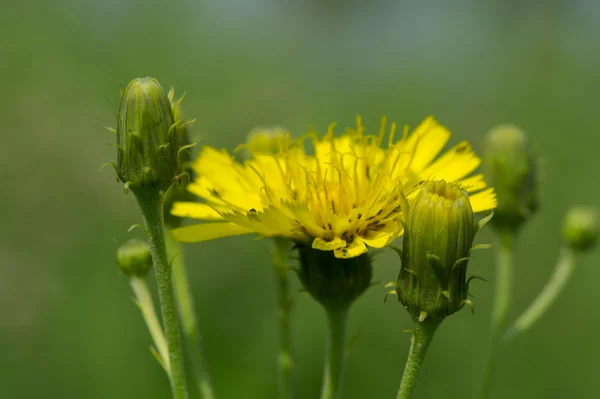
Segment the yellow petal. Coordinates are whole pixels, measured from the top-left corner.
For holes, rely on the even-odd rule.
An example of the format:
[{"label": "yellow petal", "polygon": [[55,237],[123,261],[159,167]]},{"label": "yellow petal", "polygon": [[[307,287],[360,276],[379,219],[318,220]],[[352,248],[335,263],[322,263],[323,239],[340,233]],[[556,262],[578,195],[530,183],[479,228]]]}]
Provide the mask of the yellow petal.
[{"label": "yellow petal", "polygon": [[368,232],[366,236],[361,236],[362,241],[369,246],[375,248],[382,248],[390,244],[398,235],[400,227],[397,222],[388,222],[384,227],[377,231],[372,231]]},{"label": "yellow petal", "polygon": [[494,209],[497,205],[496,194],[493,188],[488,189],[473,195],[469,197],[474,214],[475,213],[481,212]]},{"label": "yellow petal", "polygon": [[455,182],[466,176],[474,170],[480,165],[481,161],[474,153],[468,142],[463,141],[444,154],[421,173],[422,180],[430,179],[435,180],[444,179],[450,182]]},{"label": "yellow petal", "polygon": [[225,237],[244,234],[252,233],[252,230],[250,230],[232,223],[206,223],[202,224],[198,224],[177,228],[170,231],[175,240],[183,242],[200,242]]},{"label": "yellow petal", "polygon": [[411,170],[416,171],[420,171],[427,167],[443,148],[446,144],[450,137],[450,132],[444,127],[438,124],[434,117],[429,117],[422,122],[415,130],[409,139],[408,148],[414,148],[413,156],[410,165]]},{"label": "yellow petal", "polygon": [[487,187],[487,183],[485,182],[483,174],[479,174],[474,176],[464,179],[459,182],[460,186],[469,193],[475,192],[483,189]]},{"label": "yellow petal", "polygon": [[173,207],[171,210],[171,214],[176,216],[183,217],[188,217],[196,219],[207,220],[223,220],[222,216],[214,209],[210,206],[206,204],[202,203],[190,202],[175,202]]},{"label": "yellow petal", "polygon": [[338,237],[330,241],[326,241],[319,237],[314,239],[312,244],[312,248],[325,251],[329,251],[338,249],[346,246],[346,241],[345,241]]},{"label": "yellow petal", "polygon": [[356,257],[362,254],[367,252],[368,250],[364,243],[360,238],[356,237],[353,242],[347,245],[346,247],[334,250],[335,257],[340,258],[351,258]]}]

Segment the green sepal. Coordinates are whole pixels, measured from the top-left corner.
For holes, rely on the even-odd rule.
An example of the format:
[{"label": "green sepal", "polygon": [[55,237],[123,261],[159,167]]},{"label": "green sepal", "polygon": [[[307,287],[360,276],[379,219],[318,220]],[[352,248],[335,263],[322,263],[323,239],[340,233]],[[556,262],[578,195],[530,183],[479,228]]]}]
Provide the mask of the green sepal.
[{"label": "green sepal", "polygon": [[465,299],[460,303],[459,307],[462,308],[465,304],[469,306],[472,314],[475,314],[475,307],[473,302],[469,299]]},{"label": "green sepal", "polygon": [[477,245],[473,245],[469,251],[469,255],[474,251],[481,250],[490,249],[494,246],[491,244],[475,244]]},{"label": "green sepal", "polygon": [[385,296],[384,299],[384,303],[388,302],[387,301],[387,298],[391,295],[396,295],[397,297],[397,294],[396,289],[391,290],[387,291]]},{"label": "green sepal", "polygon": [[168,370],[164,361],[156,349],[152,344],[150,347],[150,351],[152,355],[159,364],[168,375]]},{"label": "green sepal", "polygon": [[402,249],[399,248],[399,247],[392,245],[388,245],[387,247],[395,251],[398,256],[399,256],[400,260],[402,260]]},{"label": "green sepal", "polygon": [[494,212],[492,211],[490,214],[483,218],[478,221],[475,227],[475,233],[479,232],[487,223],[491,221],[494,216]]}]

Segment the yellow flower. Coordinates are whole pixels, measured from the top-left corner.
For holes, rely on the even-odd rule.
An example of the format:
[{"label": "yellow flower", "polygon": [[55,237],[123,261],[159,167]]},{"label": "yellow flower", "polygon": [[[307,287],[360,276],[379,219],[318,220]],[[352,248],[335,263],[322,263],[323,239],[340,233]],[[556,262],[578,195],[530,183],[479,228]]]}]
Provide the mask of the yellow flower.
[{"label": "yellow flower", "polygon": [[386,139],[386,124],[383,118],[379,135],[366,135],[359,117],[356,129],[349,129],[343,136],[333,137],[333,123],[324,137],[320,139],[314,132],[308,135],[312,142],[312,154],[304,150],[304,140],[291,141],[288,134],[279,144],[277,153],[253,153],[251,159],[241,162],[224,150],[220,151],[210,147],[204,147],[193,166],[198,178],[187,187],[189,191],[204,199],[206,203],[176,202],[171,212],[177,216],[193,218],[211,222],[188,226],[172,230],[175,239],[185,242],[194,242],[255,232],[262,236],[278,236],[287,237],[316,249],[333,252],[337,258],[352,258],[367,252],[367,246],[381,249],[403,233],[400,221],[404,200],[414,194],[422,181],[443,179],[457,184],[473,195],[469,196],[474,213],[489,210],[497,206],[494,190],[487,187],[482,174],[466,177],[479,166],[480,161],[467,142],[461,142],[440,157],[435,159],[450,138],[450,132],[431,117],[421,123],[410,135],[406,128],[401,139],[395,141],[395,123]]}]

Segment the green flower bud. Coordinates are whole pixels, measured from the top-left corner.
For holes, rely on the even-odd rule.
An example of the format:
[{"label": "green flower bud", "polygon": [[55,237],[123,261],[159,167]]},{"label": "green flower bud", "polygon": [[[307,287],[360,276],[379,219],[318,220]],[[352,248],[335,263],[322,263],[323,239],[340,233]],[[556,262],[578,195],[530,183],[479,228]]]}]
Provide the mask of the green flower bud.
[{"label": "green flower bud", "polygon": [[371,259],[368,253],[356,257],[347,259],[335,258],[333,251],[323,251],[299,244],[300,266],[298,273],[299,278],[306,291],[329,311],[339,311],[346,310],[370,286],[372,275]]},{"label": "green flower bud", "polygon": [[466,278],[467,265],[474,237],[479,228],[474,223],[474,216],[467,192],[456,186],[442,180],[424,182],[415,198],[410,201],[405,217],[405,227],[401,257],[402,262],[396,288],[396,292],[400,301],[414,318],[423,321],[426,317],[440,319],[459,311],[466,303],[473,305],[467,298],[469,282]]},{"label": "green flower bud", "polygon": [[119,179],[125,183],[134,193],[141,188],[154,188],[165,191],[179,178],[180,170],[180,164],[178,157],[180,146],[171,103],[158,81],[150,77],[133,79],[126,87],[123,92],[118,114],[117,140],[118,148],[118,159],[117,166]]},{"label": "green flower bud", "polygon": [[255,128],[249,133],[247,141],[247,146],[249,153],[258,154],[262,153],[267,154],[274,154],[280,152],[283,147],[288,136],[287,132],[282,127],[274,127],[270,128]]},{"label": "green flower bud", "polygon": [[120,247],[117,251],[117,265],[122,272],[128,276],[145,277],[152,266],[152,259],[149,245],[147,241],[136,239],[131,239]]},{"label": "green flower bud", "polygon": [[487,170],[486,177],[497,193],[498,204],[492,223],[497,229],[515,231],[538,210],[537,175],[537,160],[531,149],[526,134],[515,126],[507,125],[499,125],[491,130],[487,135],[485,140],[484,161]]},{"label": "green flower bud", "polygon": [[576,206],[569,210],[565,218],[563,225],[563,236],[568,245],[573,251],[582,252],[592,249],[596,243],[598,236],[598,215],[595,210],[581,206]]},{"label": "green flower bud", "polygon": [[[179,157],[179,161],[181,165],[182,177],[181,181],[170,189],[165,197],[164,214],[165,224],[171,228],[179,227],[184,219],[171,214],[171,209],[175,202],[181,201],[196,202],[196,197],[186,189],[187,184],[194,178],[194,174],[191,168],[192,159],[191,158],[191,152],[185,150],[180,152]],[[186,149],[196,144],[190,141],[189,127],[195,120],[180,125],[176,128],[179,144]],[[172,106],[175,123],[179,123],[184,120],[181,108],[181,102],[183,96],[177,100],[174,99],[174,89],[172,88],[168,94],[168,98]]]}]

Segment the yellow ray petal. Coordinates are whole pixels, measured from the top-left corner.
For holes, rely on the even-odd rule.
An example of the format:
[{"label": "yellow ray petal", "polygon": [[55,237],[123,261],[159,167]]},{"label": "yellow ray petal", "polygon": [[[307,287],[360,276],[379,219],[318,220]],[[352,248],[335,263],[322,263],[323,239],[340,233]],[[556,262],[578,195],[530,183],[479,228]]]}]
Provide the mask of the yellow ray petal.
[{"label": "yellow ray petal", "polygon": [[398,235],[400,227],[397,222],[394,221],[386,223],[384,227],[375,232],[369,232],[368,236],[361,237],[362,241],[369,246],[375,248],[382,248],[390,244]]},{"label": "yellow ray petal", "polygon": [[493,188],[488,189],[473,195],[469,197],[474,214],[475,213],[481,212],[494,209],[497,205],[496,194]]},{"label": "yellow ray petal", "polygon": [[475,192],[483,189],[487,187],[487,183],[485,182],[483,174],[479,174],[462,180],[458,182],[462,188],[466,190],[469,193]]},{"label": "yellow ray petal", "polygon": [[346,247],[334,250],[335,257],[340,258],[350,258],[355,257],[367,252],[368,250],[365,244],[360,238],[356,237],[353,242],[349,243]]},{"label": "yellow ray petal", "polygon": [[197,224],[174,229],[170,231],[175,240],[183,242],[198,242],[231,236],[252,233],[253,231],[231,223],[222,223],[216,222],[214,223],[209,223]]},{"label": "yellow ray petal", "polygon": [[183,217],[188,217],[196,219],[207,220],[223,220],[222,216],[214,209],[210,206],[206,204],[202,203],[190,202],[175,202],[173,207],[171,210],[171,214],[176,216]]},{"label": "yellow ray petal", "polygon": [[342,240],[342,239],[337,237],[330,241],[326,241],[319,237],[314,239],[312,244],[312,248],[325,251],[335,250],[346,246],[346,241]]},{"label": "yellow ray petal", "polygon": [[[446,144],[450,137],[450,132],[444,127],[438,124],[436,120],[432,117],[428,117],[418,126],[412,134],[409,140],[408,148],[414,148],[414,153],[410,165],[411,170],[418,172],[426,168],[440,152]],[[415,142],[412,145],[411,141]]]},{"label": "yellow ray petal", "polygon": [[454,147],[435,161],[421,173],[421,178],[424,180],[430,179],[435,180],[444,179],[450,182],[454,182],[459,180],[466,176],[474,170],[480,165],[481,161],[474,153],[468,142],[464,141]]}]

